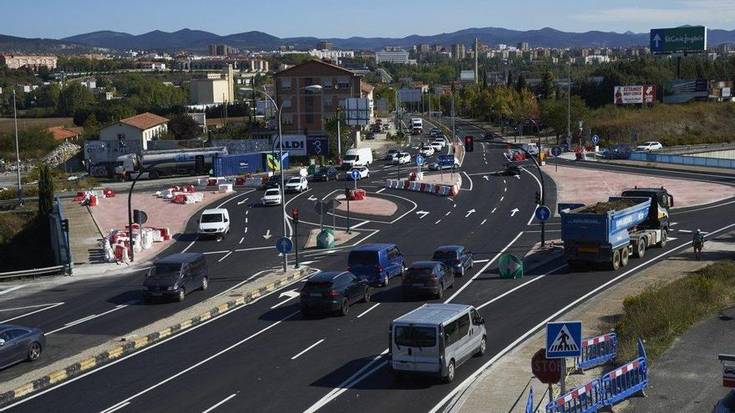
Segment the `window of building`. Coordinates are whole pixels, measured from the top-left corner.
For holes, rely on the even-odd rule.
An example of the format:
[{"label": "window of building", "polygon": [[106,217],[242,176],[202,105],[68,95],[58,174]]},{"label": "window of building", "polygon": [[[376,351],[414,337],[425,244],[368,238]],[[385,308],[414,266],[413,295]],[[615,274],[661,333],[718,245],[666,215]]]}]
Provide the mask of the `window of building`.
[{"label": "window of building", "polygon": [[293,113],[283,113],[281,114],[282,120],[282,124],[285,125],[293,125]]},{"label": "window of building", "polygon": [[348,78],[339,78],[337,82],[337,85],[338,89],[349,89],[351,86],[350,82]]},{"label": "window of building", "polygon": [[332,88],[332,78],[322,78],[322,84],[323,88]]},{"label": "window of building", "polygon": [[285,90],[290,90],[291,88],[291,79],[289,78],[282,78],[280,82],[281,88]]},{"label": "window of building", "polygon": [[308,112],[304,114],[305,123],[310,124],[314,123],[314,114],[310,112]]},{"label": "window of building", "polygon": [[283,99],[282,104],[281,102],[281,107],[284,108],[290,108],[292,105],[290,97],[289,99]]}]

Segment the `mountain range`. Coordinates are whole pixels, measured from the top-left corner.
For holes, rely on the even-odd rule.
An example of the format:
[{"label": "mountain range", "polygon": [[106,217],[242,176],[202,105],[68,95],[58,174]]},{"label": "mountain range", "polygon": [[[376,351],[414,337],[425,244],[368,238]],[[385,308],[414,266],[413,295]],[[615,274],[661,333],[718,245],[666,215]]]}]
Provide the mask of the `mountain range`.
[{"label": "mountain range", "polygon": [[[0,35],[0,51],[13,52],[41,51],[46,52],[98,48],[117,50],[150,50],[173,51],[181,50],[202,51],[211,43],[224,44],[244,50],[274,50],[283,45],[289,45],[301,50],[314,48],[320,40],[330,41],[335,48],[361,50],[378,50],[388,46],[408,47],[417,44],[440,44],[446,46],[459,43],[471,45],[477,37],[482,43],[491,45],[504,44],[515,45],[521,42],[528,42],[531,47],[549,47],[554,48],[647,46],[649,41],[649,33],[588,31],[581,33],[561,31],[551,28],[524,31],[489,27],[466,29],[450,33],[431,35],[412,35],[400,38],[364,37],[336,38],[297,37],[281,38],[260,31],[252,31],[221,36],[207,31],[183,29],[174,32],[154,31],[138,35],[112,31],[99,31],[58,39],[30,39]],[[735,43],[735,30],[708,30],[709,46],[716,46],[722,43]]]}]

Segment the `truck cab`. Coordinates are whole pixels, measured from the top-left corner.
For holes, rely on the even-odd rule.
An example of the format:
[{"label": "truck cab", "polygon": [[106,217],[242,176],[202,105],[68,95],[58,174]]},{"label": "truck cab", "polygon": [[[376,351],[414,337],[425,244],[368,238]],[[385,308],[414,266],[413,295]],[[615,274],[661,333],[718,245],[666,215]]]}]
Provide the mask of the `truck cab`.
[{"label": "truck cab", "polygon": [[624,190],[621,195],[624,197],[645,197],[651,199],[651,205],[649,212],[648,219],[641,225],[649,229],[664,229],[668,231],[670,226],[669,217],[669,209],[674,206],[674,197],[664,188],[636,188]]}]

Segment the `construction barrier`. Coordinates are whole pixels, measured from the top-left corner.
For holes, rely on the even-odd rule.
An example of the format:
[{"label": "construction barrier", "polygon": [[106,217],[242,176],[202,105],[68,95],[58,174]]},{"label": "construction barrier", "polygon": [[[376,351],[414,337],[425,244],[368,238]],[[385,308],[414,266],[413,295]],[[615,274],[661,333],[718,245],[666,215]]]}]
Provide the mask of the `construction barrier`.
[{"label": "construction barrier", "polygon": [[387,189],[400,189],[418,192],[431,193],[440,196],[454,196],[459,193],[459,189],[457,185],[452,186],[420,182],[421,181],[390,179],[386,179],[384,187]]},{"label": "construction barrier", "polygon": [[647,359],[643,345],[639,338],[638,343],[639,357],[623,366],[604,375],[601,379],[604,396],[604,406],[611,406],[620,401],[639,393],[643,393],[648,384],[647,365]]},{"label": "construction barrier", "polygon": [[106,198],[111,198],[116,196],[115,192],[110,188],[104,188],[103,191],[103,196]]},{"label": "construction barrier", "polygon": [[576,359],[576,364],[578,368],[587,369],[604,364],[615,359],[617,346],[617,337],[615,333],[609,333],[595,337],[586,339],[582,341],[582,355]]},{"label": "construction barrier", "polygon": [[529,392],[525,408],[525,413],[534,413],[533,400],[533,387],[529,388]]},{"label": "construction barrier", "polygon": [[599,408],[603,406],[603,393],[601,390],[601,383],[599,377],[590,382],[579,387],[560,396],[546,405],[546,413],[589,413],[596,412]]},{"label": "construction barrier", "polygon": [[366,191],[363,189],[358,189],[354,190],[350,190],[349,193],[349,199],[352,201],[356,201],[363,200],[366,196]]}]

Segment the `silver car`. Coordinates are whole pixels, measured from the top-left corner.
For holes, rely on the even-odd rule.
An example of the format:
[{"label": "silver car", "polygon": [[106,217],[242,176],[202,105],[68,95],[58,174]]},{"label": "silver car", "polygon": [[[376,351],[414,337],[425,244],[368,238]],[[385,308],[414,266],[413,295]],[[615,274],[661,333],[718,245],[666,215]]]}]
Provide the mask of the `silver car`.
[{"label": "silver car", "polygon": [[26,360],[33,361],[39,358],[46,343],[44,334],[40,329],[7,324],[0,324],[0,368],[4,368]]}]

